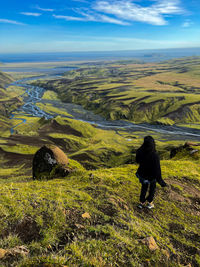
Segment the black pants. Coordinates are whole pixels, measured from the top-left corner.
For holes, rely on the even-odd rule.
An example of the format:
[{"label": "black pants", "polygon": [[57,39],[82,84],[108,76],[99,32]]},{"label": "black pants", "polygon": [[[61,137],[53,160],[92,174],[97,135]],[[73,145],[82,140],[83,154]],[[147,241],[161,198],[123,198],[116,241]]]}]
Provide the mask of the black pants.
[{"label": "black pants", "polygon": [[[156,181],[151,182],[149,185],[148,183],[146,184],[143,183],[142,185],[140,197],[140,202],[143,203],[147,200],[148,202],[152,202],[155,194],[156,188]],[[149,187],[149,194],[147,198],[146,195],[146,194]]]}]

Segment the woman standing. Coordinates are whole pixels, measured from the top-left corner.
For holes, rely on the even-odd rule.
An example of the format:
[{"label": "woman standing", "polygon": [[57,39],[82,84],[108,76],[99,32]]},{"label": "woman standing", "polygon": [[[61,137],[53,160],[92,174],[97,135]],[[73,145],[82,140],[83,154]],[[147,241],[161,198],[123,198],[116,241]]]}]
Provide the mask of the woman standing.
[{"label": "woman standing", "polygon": [[[146,201],[148,202],[146,207],[150,209],[154,208],[154,206],[153,201],[156,189],[156,182],[158,182],[163,188],[167,185],[162,178],[161,173],[160,162],[159,157],[156,151],[154,138],[150,136],[146,136],[142,145],[136,152],[136,162],[139,163],[139,167],[137,171],[136,175],[139,179],[142,186],[140,196],[140,203],[137,208],[143,208]],[[149,188],[149,193],[147,197],[146,196],[148,188]]]}]

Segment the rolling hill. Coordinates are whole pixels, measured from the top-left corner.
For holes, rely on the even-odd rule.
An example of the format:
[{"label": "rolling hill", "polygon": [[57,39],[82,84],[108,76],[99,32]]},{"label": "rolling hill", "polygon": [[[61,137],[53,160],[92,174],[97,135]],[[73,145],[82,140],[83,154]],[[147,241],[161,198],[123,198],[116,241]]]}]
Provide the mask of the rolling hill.
[{"label": "rolling hill", "polygon": [[[126,132],[122,135],[113,131],[103,131],[83,122],[59,117],[46,121],[42,119],[29,117],[28,122],[17,127],[17,131],[9,137],[1,137],[0,150],[0,207],[1,211],[0,222],[0,261],[3,266],[116,266],[187,266],[199,266],[200,260],[199,234],[200,214],[199,204],[200,184],[199,161],[200,163],[199,147],[193,147],[198,151],[192,155],[186,150],[180,151],[173,159],[169,159],[169,151],[166,143],[157,142],[157,148],[163,159],[161,163],[163,177],[169,186],[164,190],[158,186],[154,210],[138,210],[137,205],[139,197],[140,185],[135,175],[137,168],[135,161],[135,151],[142,142],[142,138],[133,138],[131,143]],[[43,144],[53,144],[58,146],[66,153],[70,160],[70,165],[74,170],[71,174],[63,178],[49,180],[33,181],[31,167],[34,154]],[[147,242],[153,238],[157,244],[151,245]]]},{"label": "rolling hill", "polygon": [[144,122],[170,124],[179,123],[198,123],[200,120],[200,77],[199,79],[200,70],[199,66],[200,58],[196,57],[194,58],[188,58],[180,59],[159,63],[134,64],[129,61],[126,63],[117,62],[85,65],[80,65],[79,69],[67,72],[63,79],[48,81],[40,81],[36,83],[50,90],[56,91],[62,101],[80,104],[86,108],[92,110],[108,119],[114,120],[117,119],[124,119],[138,123]]},{"label": "rolling hill", "polygon": [[[95,267],[110,266],[163,266],[169,267],[200,266],[199,228],[200,224],[200,143],[191,143],[185,147],[184,141],[168,140],[159,134],[150,131],[103,130],[85,122],[76,120],[61,108],[61,103],[55,106],[41,102],[38,104],[53,114],[61,114],[51,119],[33,117],[17,110],[16,106],[22,104],[20,95],[24,93],[23,89],[12,87],[3,87],[1,101],[0,142],[0,266],[14,266],[25,267],[46,266],[50,267],[81,266]],[[37,83],[57,92],[62,100],[80,103],[111,119],[124,118],[141,122],[145,121],[165,123],[186,122],[188,117],[184,115],[183,120],[174,115],[185,108],[197,108],[197,114],[189,119],[198,123],[198,59],[180,60],[150,65],[115,62],[90,66],[83,64],[80,69],[69,72],[62,79],[50,81],[38,81]],[[163,189],[158,185],[154,210],[142,209],[137,208],[141,186],[135,174],[138,167],[135,161],[135,151],[142,144],[143,138],[147,133],[154,136],[161,161],[162,176],[169,186]],[[67,177],[42,176],[42,180],[32,180],[32,163],[34,155],[45,144],[56,145],[68,156],[70,166],[73,170]],[[57,95],[51,92],[46,92],[44,98],[51,100],[56,99]],[[4,85],[8,75],[2,74]],[[14,120],[9,119],[11,112],[15,114]],[[159,103],[163,100],[162,111]],[[173,149],[173,159],[169,155]],[[156,91],[151,91],[155,84]],[[152,108],[153,103],[159,107]],[[188,87],[190,82],[194,88]],[[135,110],[127,108],[135,106]],[[173,113],[174,117],[168,115]]]}]

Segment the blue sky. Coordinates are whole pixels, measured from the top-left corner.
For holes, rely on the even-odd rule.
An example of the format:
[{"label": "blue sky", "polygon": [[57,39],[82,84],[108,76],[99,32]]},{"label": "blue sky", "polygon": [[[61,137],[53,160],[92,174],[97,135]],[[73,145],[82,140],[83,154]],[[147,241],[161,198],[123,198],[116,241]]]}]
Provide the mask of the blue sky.
[{"label": "blue sky", "polygon": [[200,4],[199,0],[135,0],[75,0],[30,0],[27,1],[7,0],[1,2],[0,17],[0,53],[42,52],[59,52],[82,51],[101,51],[124,50],[147,49],[190,47],[200,47]]}]

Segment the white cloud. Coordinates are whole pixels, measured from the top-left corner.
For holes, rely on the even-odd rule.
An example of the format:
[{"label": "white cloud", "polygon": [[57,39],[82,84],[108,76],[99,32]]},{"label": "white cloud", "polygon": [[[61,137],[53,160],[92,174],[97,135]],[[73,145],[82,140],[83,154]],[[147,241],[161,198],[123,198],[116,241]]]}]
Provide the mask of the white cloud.
[{"label": "white cloud", "polygon": [[124,1],[120,0],[115,0],[111,2],[112,1],[106,0],[97,0],[93,7],[96,11],[114,15],[115,16],[126,21],[137,21],[155,25],[166,25],[167,23],[166,18],[165,20],[165,15],[178,14],[182,13],[183,11],[181,7],[180,8],[180,4],[179,0],[165,0],[155,1],[155,3],[150,6],[144,6],[137,4],[136,5],[133,1],[127,0]]},{"label": "white cloud", "polygon": [[123,22],[125,21],[120,20],[110,17],[109,17],[105,15],[99,15],[101,21],[104,22],[112,23],[122,25],[131,25],[127,22]]},{"label": "white cloud", "polygon": [[40,6],[36,6],[35,8],[42,11],[49,12],[53,12],[54,10],[55,9],[47,8],[41,8]]},{"label": "white cloud", "polygon": [[187,20],[183,22],[182,27],[186,28],[190,27],[193,23],[191,20]]},{"label": "white cloud", "polygon": [[36,17],[41,16],[41,13],[37,13],[27,12],[21,12],[20,14],[28,16],[35,16]]},{"label": "white cloud", "polygon": [[[56,18],[74,21],[91,21],[111,23],[121,25],[129,25],[135,21],[149,24],[154,25],[168,25],[167,17],[174,15],[182,14],[184,11],[181,6],[180,0],[150,0],[151,4],[145,5],[141,3],[144,1],[138,0],[97,0],[91,3],[90,8],[77,8],[72,10],[79,15],[72,16],[54,15],[55,19]],[[75,1],[88,2],[85,0],[72,0]]]},{"label": "white cloud", "polygon": [[53,15],[53,17],[59,19],[63,19],[67,21],[85,21],[85,18],[76,17],[70,16],[57,15]]},{"label": "white cloud", "polygon": [[122,25],[129,25],[128,23],[118,19],[106,16],[106,15],[94,13],[92,12],[88,12],[90,13],[83,12],[79,10],[79,14],[83,16],[81,17],[69,16],[57,15],[53,15],[53,17],[59,19],[63,19],[67,21],[88,21],[103,22],[112,23]]},{"label": "white cloud", "polygon": [[[153,25],[167,25],[168,23],[166,17],[172,15],[181,14],[185,11],[181,7],[180,0],[152,0],[148,2],[153,2],[153,4],[145,5],[141,3],[144,1],[138,0],[97,0],[92,2],[90,8],[77,8],[72,10],[80,16],[70,16],[54,15],[55,18],[57,18],[74,21],[89,21],[104,22],[116,24],[121,25],[130,25],[133,21],[141,22]],[[74,0],[72,1],[84,2],[88,2],[85,0]]]},{"label": "white cloud", "polygon": [[0,19],[0,23],[12,24],[19,25],[25,25],[25,24],[17,21],[5,19]]}]

